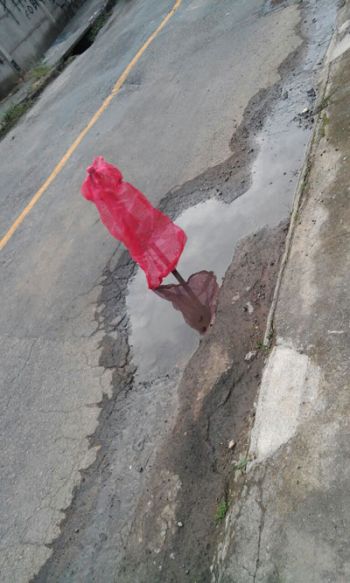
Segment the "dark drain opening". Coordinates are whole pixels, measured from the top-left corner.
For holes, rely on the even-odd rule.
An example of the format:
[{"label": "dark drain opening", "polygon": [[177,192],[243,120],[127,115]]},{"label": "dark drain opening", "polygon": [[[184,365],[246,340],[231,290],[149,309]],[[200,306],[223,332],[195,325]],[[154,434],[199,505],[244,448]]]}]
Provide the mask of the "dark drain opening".
[{"label": "dark drain opening", "polygon": [[69,57],[76,56],[83,54],[93,43],[94,39],[91,33],[91,29],[89,29],[80,39],[69,54]]},{"label": "dark drain opening", "polygon": [[70,52],[69,57],[76,56],[83,54],[94,42],[97,36],[100,31],[105,25],[110,17],[112,13],[113,8],[116,3],[116,0],[109,0],[106,5],[102,12],[96,17],[94,21]]}]

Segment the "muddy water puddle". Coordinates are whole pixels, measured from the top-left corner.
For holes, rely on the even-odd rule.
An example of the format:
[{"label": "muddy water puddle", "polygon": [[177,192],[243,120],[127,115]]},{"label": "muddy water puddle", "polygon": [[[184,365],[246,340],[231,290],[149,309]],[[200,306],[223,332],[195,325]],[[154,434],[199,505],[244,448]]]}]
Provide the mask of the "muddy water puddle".
[{"label": "muddy water puddle", "polygon": [[[310,132],[296,126],[289,114],[278,110],[257,139],[258,155],[252,169],[252,184],[246,193],[230,204],[222,202],[212,193],[213,198],[186,210],[177,217],[176,222],[187,233],[188,241],[177,268],[185,279],[203,269],[215,272],[220,285],[227,269],[232,260],[236,244],[243,238],[265,226],[273,227],[289,215],[301,166]],[[131,326],[131,336],[130,341],[133,351],[133,359],[137,367],[139,380],[147,380],[182,370],[198,345],[200,337],[196,331],[187,326],[181,314],[173,309],[172,305],[148,290],[143,272],[139,270],[129,285],[127,304]],[[163,283],[175,283],[171,274]]]},{"label": "muddy water puddle", "polygon": [[[303,124],[303,110],[308,109],[311,113],[314,105],[314,97],[310,99],[310,91],[314,96],[313,85],[331,34],[329,23],[334,20],[336,9],[327,2],[316,3],[304,23],[308,32],[309,40],[302,66],[287,77],[281,91],[281,98],[277,101],[254,146],[258,153],[251,171],[251,185],[244,194],[229,204],[219,200],[220,184],[212,192],[208,192],[208,200],[185,210],[175,220],[187,233],[188,241],[178,266],[179,271],[185,279],[202,270],[214,271],[220,285],[233,256],[238,241],[266,226],[274,227],[289,216],[296,188],[312,129],[312,114]],[[174,310],[171,304],[148,290],[143,272],[139,270],[128,286],[127,305],[131,327],[130,343],[133,351],[133,360],[138,370],[136,380],[141,381],[150,380],[182,370],[200,342],[200,336],[196,331],[187,326],[180,312]],[[176,283],[172,275],[162,283]]]}]

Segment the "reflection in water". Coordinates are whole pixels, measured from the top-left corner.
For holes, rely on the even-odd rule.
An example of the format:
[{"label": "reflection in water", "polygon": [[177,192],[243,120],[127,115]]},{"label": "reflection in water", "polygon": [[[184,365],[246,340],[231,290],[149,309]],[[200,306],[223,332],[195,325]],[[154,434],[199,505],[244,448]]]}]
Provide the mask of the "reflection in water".
[{"label": "reflection in water", "polygon": [[171,302],[174,308],[181,312],[186,323],[201,334],[205,333],[214,321],[219,289],[215,274],[204,270],[190,276],[187,282],[175,271],[174,276],[181,282],[178,284],[163,285],[154,290],[157,295]]}]

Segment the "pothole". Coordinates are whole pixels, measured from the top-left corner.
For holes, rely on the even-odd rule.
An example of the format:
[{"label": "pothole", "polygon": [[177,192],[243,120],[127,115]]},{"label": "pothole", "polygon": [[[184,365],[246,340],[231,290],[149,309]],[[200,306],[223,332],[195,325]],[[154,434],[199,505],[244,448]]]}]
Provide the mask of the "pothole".
[{"label": "pothole", "polygon": [[[235,247],[239,241],[266,226],[273,228],[289,216],[308,142],[311,136],[313,119],[307,124],[299,124],[297,116],[306,109],[311,112],[316,94],[310,78],[310,69],[315,70],[325,45],[319,41],[325,37],[329,28],[329,19],[334,11],[324,6],[318,13],[317,31],[308,47],[304,65],[299,72],[297,81],[294,72],[287,77],[273,108],[263,128],[261,118],[265,114],[262,95],[258,104],[250,104],[247,109],[249,122],[237,131],[233,149],[233,157],[215,169],[210,169],[202,176],[172,193],[161,203],[161,208],[172,216],[188,235],[188,242],[177,267],[185,279],[202,270],[213,271],[220,283],[232,259]],[[147,290],[144,275],[139,269],[129,285],[126,303],[130,324],[130,341],[133,361],[137,370],[135,380],[141,382],[148,382],[160,375],[181,373],[189,359],[199,345],[199,335],[184,323],[181,314],[173,309],[171,305]],[[247,166],[258,151],[249,176]],[[269,2],[270,6],[276,7],[281,2]],[[260,131],[254,140],[253,134],[260,126]],[[164,283],[173,282],[171,275]],[[185,203],[185,210],[178,212]]]},{"label": "pothole", "polygon": [[[220,284],[233,255],[235,247],[238,241],[265,226],[274,227],[282,220],[289,216],[301,165],[310,133],[294,123],[289,109],[285,109],[278,104],[272,117],[259,137],[255,146],[259,153],[252,169],[252,183],[247,192],[229,204],[221,201],[216,189],[209,191],[207,200],[186,210],[177,217],[176,222],[187,233],[188,241],[178,266],[179,271],[186,279],[194,273],[204,269],[215,273]],[[144,274],[139,270],[130,284],[126,301],[130,319],[131,329],[130,342],[133,348],[133,359],[137,369],[137,378],[141,380],[149,380],[181,369],[199,344],[199,338],[196,332],[184,324],[181,314],[155,294],[147,290]],[[172,276],[168,276],[166,283],[172,282]]]},{"label": "pothole", "polygon": [[[204,337],[185,370],[179,386],[179,408],[174,426],[162,443],[137,509],[128,542],[120,578],[125,583],[136,581],[149,581],[161,583],[165,580],[176,582],[195,579],[204,583],[210,581],[210,564],[221,523],[223,524],[222,503],[228,508],[241,489],[246,458],[247,452],[247,437],[251,424],[254,405],[266,353],[259,343],[263,333],[286,234],[286,223],[274,229],[264,229],[240,242],[233,261],[226,273],[220,293],[217,321],[211,331]],[[175,501],[171,501],[169,494],[169,476],[180,484]],[[164,528],[158,518],[166,513],[168,519]]]}]

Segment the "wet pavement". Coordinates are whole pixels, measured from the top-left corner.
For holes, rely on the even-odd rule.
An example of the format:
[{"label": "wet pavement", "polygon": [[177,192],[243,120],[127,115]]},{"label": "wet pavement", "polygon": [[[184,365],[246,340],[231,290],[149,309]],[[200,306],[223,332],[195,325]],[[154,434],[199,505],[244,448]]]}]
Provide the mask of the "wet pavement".
[{"label": "wet pavement", "polygon": [[[104,288],[100,298],[99,322],[107,329],[100,364],[114,368],[115,399],[112,408],[105,406],[106,420],[102,419],[96,439],[104,452],[102,467],[89,470],[53,556],[38,580],[74,573],[76,568],[86,577],[108,579],[112,570],[121,581],[182,581],[191,574],[204,582],[209,580],[210,562],[220,528],[215,522],[216,506],[237,488],[233,461],[245,454],[252,412],[265,355],[260,348],[285,236],[288,219],[311,131],[310,123],[301,124],[296,115],[307,107],[312,108],[313,100],[308,93],[310,86],[316,86],[317,70],[325,46],[319,44],[330,32],[326,17],[298,65],[289,75],[286,68],[283,84],[253,99],[231,143],[232,158],[171,192],[159,204],[187,233],[188,241],[178,267],[184,279],[203,269],[214,272],[221,286],[216,322],[206,335],[201,336],[184,322],[183,316],[166,301],[147,290],[144,274],[136,269],[125,254],[106,268]],[[65,551],[77,527],[80,533],[69,554]],[[80,519],[85,507],[93,504],[88,522]],[[233,457],[226,447],[232,437],[237,443]],[[101,490],[94,501],[97,470]],[[97,541],[95,533],[100,529],[104,534],[104,543]],[[122,545],[123,551],[115,557],[115,549]],[[115,460],[121,450],[124,458]],[[170,275],[166,283],[175,283]],[[117,322],[117,340],[113,327]],[[329,7],[323,6],[329,18]],[[93,555],[97,564],[90,564]]]},{"label": "wet pavement", "polygon": [[[307,90],[315,88],[335,11],[325,0],[302,5],[293,2],[267,3],[255,0],[251,4],[223,2],[213,11],[212,2],[185,2],[168,34],[160,37],[90,137],[77,152],[68,167],[16,238],[16,245],[7,249],[2,264],[6,272],[1,323],[5,340],[17,330],[11,353],[21,360],[23,376],[16,377],[6,362],[14,397],[6,414],[6,427],[13,427],[3,449],[11,440],[13,477],[5,483],[9,529],[4,539],[7,578],[25,581],[39,571],[36,581],[153,581],[183,581],[187,573],[208,581],[210,562],[220,528],[214,519],[217,504],[228,495],[233,466],[226,440],[234,438],[238,445],[234,455],[244,455],[253,404],[264,359],[261,343],[293,198],[311,131],[309,123],[301,126],[296,116],[314,104]],[[215,324],[201,337],[168,302],[148,291],[143,273],[135,269],[126,252],[115,245],[77,195],[85,167],[98,152],[124,169],[127,177],[185,229],[189,239],[178,268],[185,279],[202,270],[214,271],[221,288]],[[38,161],[33,126],[42,151],[40,165],[28,177],[17,162],[16,175],[4,158],[4,183],[16,194],[0,218],[5,226],[57,152],[51,142],[43,147],[50,131],[61,150],[94,107],[115,71],[115,53],[121,54],[120,67],[131,57],[130,39],[145,33],[162,10],[155,3],[150,23],[149,5],[122,3],[118,9],[120,24],[113,18],[96,46],[69,67],[6,142],[11,159],[27,151]],[[20,567],[11,554],[18,542],[25,556]],[[16,463],[16,452],[25,446],[26,462]],[[19,485],[14,508],[11,496],[12,481]],[[24,492],[29,484],[35,494],[29,502]],[[46,107],[51,115],[39,125]],[[55,128],[47,128],[48,119],[57,121]],[[24,510],[18,519],[17,506]],[[86,80],[93,79],[92,90]]]}]

